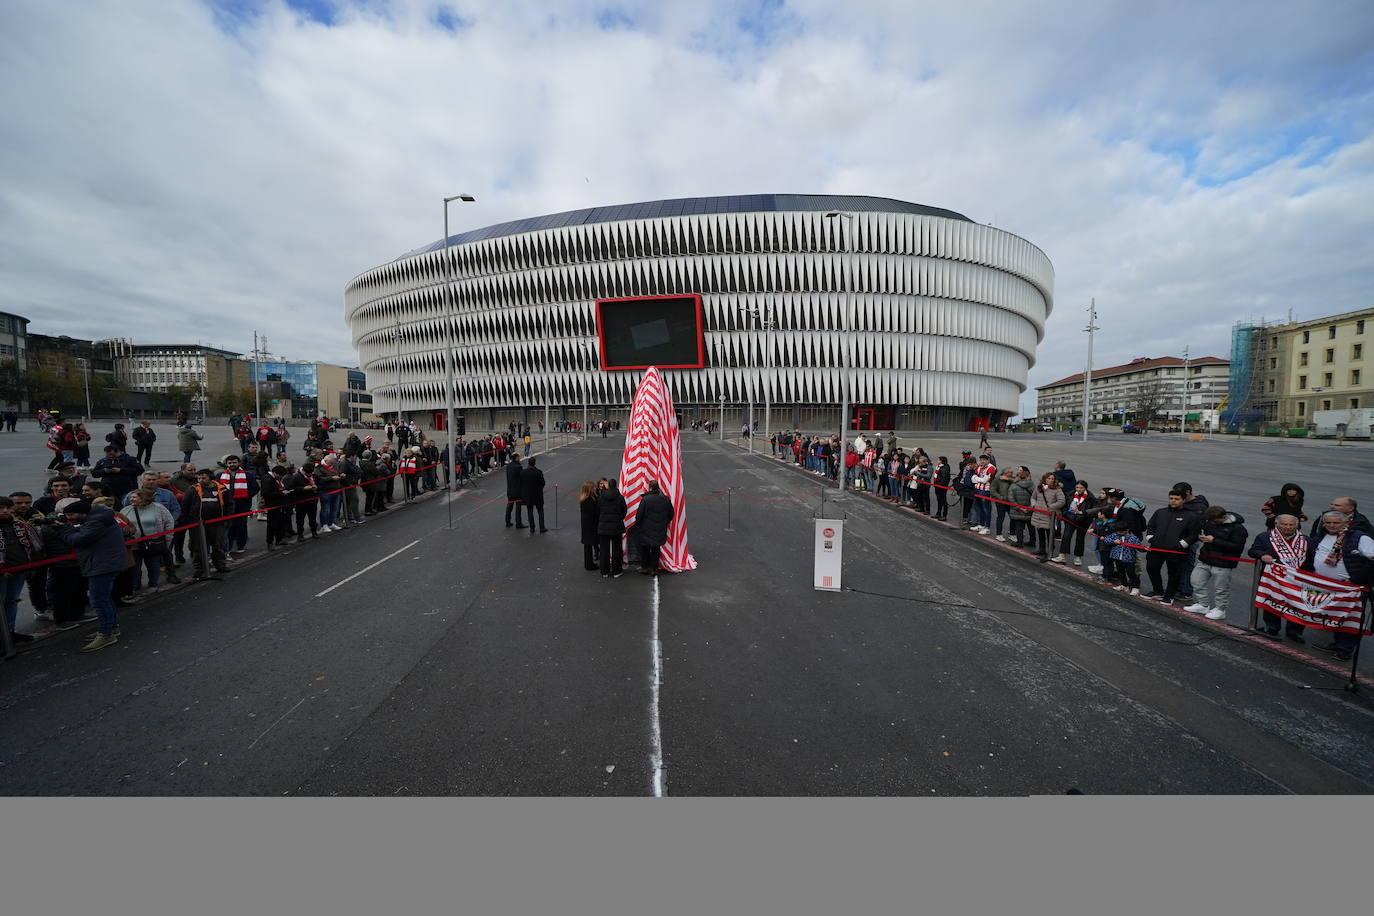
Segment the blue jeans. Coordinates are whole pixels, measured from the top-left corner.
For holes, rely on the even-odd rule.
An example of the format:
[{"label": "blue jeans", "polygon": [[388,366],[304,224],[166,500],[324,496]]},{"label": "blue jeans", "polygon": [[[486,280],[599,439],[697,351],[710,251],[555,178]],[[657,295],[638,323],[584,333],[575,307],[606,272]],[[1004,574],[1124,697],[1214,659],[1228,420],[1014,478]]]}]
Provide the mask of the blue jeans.
[{"label": "blue jeans", "polygon": [[326,493],[320,497],[320,511],[319,522],[321,526],[332,526],[336,521],[341,501],[342,493]]},{"label": "blue jeans", "polygon": [[3,598],[5,619],[11,633],[15,630],[17,619],[18,605],[27,576],[21,573],[3,576]]},{"label": "blue jeans", "polygon": [[987,494],[980,491],[976,496],[975,509],[976,507],[978,518],[978,524],[982,527],[991,527],[992,514],[991,511],[992,505],[987,498]]},{"label": "blue jeans", "polygon": [[98,629],[101,634],[110,634],[118,625],[116,609],[113,599],[113,587],[119,573],[105,573],[87,577],[88,598],[92,607],[97,613],[99,618]]}]

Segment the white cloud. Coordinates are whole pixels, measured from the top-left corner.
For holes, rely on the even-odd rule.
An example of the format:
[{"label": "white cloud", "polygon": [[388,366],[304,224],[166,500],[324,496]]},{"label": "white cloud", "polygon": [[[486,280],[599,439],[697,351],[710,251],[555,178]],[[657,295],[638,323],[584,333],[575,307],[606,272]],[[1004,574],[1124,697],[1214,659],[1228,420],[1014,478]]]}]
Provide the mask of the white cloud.
[{"label": "white cloud", "polygon": [[[1313,315],[1370,306],[1374,196],[1374,12],[1360,0],[1265,8],[1250,4],[976,4],[693,3],[392,2],[336,3],[331,27],[268,0],[248,16],[193,3],[89,2],[80,11],[34,0],[6,5],[0,37],[0,266],[6,281],[0,307],[30,316],[37,331],[156,340],[195,338],[242,350],[258,327],[283,355],[350,362],[354,357],[341,316],[341,289],[353,274],[439,237],[441,195],[471,191],[480,202],[454,211],[454,230],[579,206],[684,195],[815,190],[892,196],[953,208],[1031,239],[1056,263],[1058,300],[1031,384],[1081,369],[1083,306],[1096,295],[1101,315],[1100,364],[1181,350],[1225,354],[1232,321],[1254,315]],[[435,24],[440,7],[464,20],[455,32]]]}]

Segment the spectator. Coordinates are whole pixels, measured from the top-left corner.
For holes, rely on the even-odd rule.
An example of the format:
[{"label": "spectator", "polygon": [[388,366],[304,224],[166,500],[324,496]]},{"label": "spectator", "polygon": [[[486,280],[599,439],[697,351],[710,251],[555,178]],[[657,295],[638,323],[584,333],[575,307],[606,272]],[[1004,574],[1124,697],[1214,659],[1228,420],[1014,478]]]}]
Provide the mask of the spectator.
[{"label": "spectator", "polygon": [[[14,516],[14,500],[10,497],[0,495],[0,568],[20,566],[43,558],[44,548],[42,537],[36,527]],[[18,604],[28,577],[28,570],[22,570],[11,573],[0,573],[0,595],[3,599],[6,626],[16,642],[29,642],[33,639],[32,635],[15,633]]]},{"label": "spectator", "polygon": [[113,446],[121,453],[127,453],[128,436],[125,432],[125,424],[121,423],[116,423],[112,432],[106,435],[107,449],[108,453],[108,446]]},{"label": "spectator", "polygon": [[198,525],[190,531],[190,539],[194,576],[198,581],[207,578],[209,561],[218,572],[228,572],[228,561],[224,547],[225,537],[221,531],[210,527],[233,509],[233,501],[224,487],[215,480],[213,472],[205,468],[194,472],[196,482],[188,488],[183,500],[183,522]]},{"label": "spectator", "polygon": [[261,485],[264,506],[267,510],[266,548],[270,552],[285,544],[291,528],[290,519],[289,495],[285,483],[288,468],[278,465],[262,478]]},{"label": "spectator", "polygon": [[79,564],[65,536],[73,530],[63,510],[77,500],[67,496],[57,504],[55,515],[39,528],[44,544],[43,558],[52,564],[46,568],[35,571],[49,573],[52,615],[55,631],[66,631],[76,627],[82,622],[86,606],[86,588]]},{"label": "spectator", "polygon": [[[1354,517],[1338,511],[1328,511],[1317,520],[1323,531],[1308,539],[1308,549],[1301,569],[1315,572],[1323,576],[1363,586],[1374,585],[1374,538],[1356,526]],[[1338,660],[1348,660],[1360,639],[1358,635],[1336,632],[1333,636],[1333,641],[1322,648],[1333,653]]]},{"label": "spectator", "polygon": [[[1192,598],[1191,574],[1195,564],[1201,544],[1195,541],[1184,559],[1180,573],[1181,577],[1177,597],[1187,600]],[[1173,488],[1184,493],[1183,508],[1197,517],[1199,524],[1209,504],[1205,496],[1194,493],[1190,484],[1186,482],[1178,482]]]},{"label": "spectator", "polygon": [[[1186,492],[1175,487],[1169,492],[1168,505],[1153,514],[1146,528],[1145,540],[1151,549],[1145,566],[1151,583],[1151,593],[1146,596],[1171,605],[1179,592],[1185,559],[1197,539],[1200,521],[1198,516],[1184,508]],[[1161,584],[1161,570],[1167,568],[1168,573],[1167,586]]]},{"label": "spectator", "polygon": [[915,493],[916,510],[920,513],[929,516],[931,509],[930,494],[933,475],[933,470],[928,456],[923,453],[918,456],[916,465],[913,471],[913,482]]},{"label": "spectator", "polygon": [[1140,535],[1133,531],[1129,521],[1123,518],[1108,523],[1113,527],[1111,531],[1099,537],[1099,543],[1107,546],[1109,550],[1109,561],[1114,567],[1107,581],[1115,580],[1118,584],[1114,586],[1115,590],[1128,591],[1131,596],[1140,596],[1140,580],[1137,568],[1137,552],[1142,543]]},{"label": "spectator", "polygon": [[109,488],[110,495],[121,503],[127,494],[138,486],[138,479],[144,470],[143,466],[113,443],[105,447],[105,457],[97,461],[90,475],[100,480]]},{"label": "spectator", "polygon": [[1005,542],[1004,527],[1011,505],[1011,488],[1015,480],[1015,475],[1009,468],[999,472],[991,485],[991,496],[996,502],[995,539],[1000,542]]},{"label": "spectator", "polygon": [[1291,515],[1299,519],[1300,524],[1309,518],[1302,510],[1305,496],[1303,489],[1298,485],[1293,483],[1284,483],[1280,489],[1280,493],[1266,500],[1261,509],[1266,521],[1266,527],[1274,528],[1277,515]]},{"label": "spectator", "polygon": [[259,492],[258,477],[253,473],[242,469],[238,456],[228,455],[223,458],[224,470],[216,479],[226,489],[225,500],[231,511],[227,514],[235,517],[221,525],[225,552],[232,555],[245,553],[248,539],[247,519],[252,510],[253,497]]},{"label": "spectator", "polygon": [[599,499],[597,529],[599,544],[601,577],[619,578],[623,573],[623,551],[624,519],[627,509],[625,501],[618,489],[616,480],[609,479],[605,490],[601,492]]},{"label": "spectator", "polygon": [[947,521],[948,513],[948,492],[950,488],[951,476],[951,470],[946,456],[938,456],[932,484],[935,490],[936,508],[936,519]]},{"label": "spectator", "polygon": [[[319,538],[319,522],[317,516],[320,504],[318,496],[319,488],[315,474],[316,468],[313,462],[306,460],[299,469],[286,475],[284,482],[289,508],[294,508],[294,527],[297,543],[304,542],[307,521],[312,541]],[[289,536],[292,527],[288,524],[287,535]]]},{"label": "spectator", "polygon": [[81,652],[94,652],[117,642],[119,634],[117,612],[113,594],[115,579],[128,568],[128,555],[122,530],[112,509],[80,500],[67,506],[64,513],[71,528],[64,536],[68,546],[75,548],[81,573],[86,580],[89,600],[99,619],[97,633],[82,647]]},{"label": "spectator", "polygon": [[1208,506],[1199,525],[1198,542],[1200,546],[1198,560],[1192,572],[1192,584],[1197,600],[1183,609],[1190,612],[1203,614],[1209,619],[1218,621],[1225,619],[1229,610],[1231,577],[1248,539],[1243,517],[1229,512],[1218,506]]},{"label": "spectator", "polygon": [[[1119,519],[1126,519],[1129,529],[1143,539],[1147,524],[1144,516],[1145,504],[1136,498],[1126,496],[1125,492],[1118,488],[1105,488],[1102,492],[1102,497],[1094,511],[1099,517],[1093,521],[1095,535],[1109,534],[1115,530],[1115,522]],[[1088,568],[1089,573],[1102,575],[1108,584],[1114,581],[1112,564],[1110,558],[1110,548],[1098,543],[1099,564]]]},{"label": "spectator", "polygon": [[[1280,514],[1273,519],[1274,525],[1257,535],[1248,552],[1249,556],[1269,564],[1278,563],[1295,569],[1301,567],[1306,558],[1309,540],[1300,533],[1300,523],[1298,517],[1290,514]],[[1263,616],[1266,636],[1278,638],[1282,626],[1287,638],[1295,642],[1305,643],[1304,626],[1265,610]]]},{"label": "spectator", "polygon": [[655,576],[659,574],[661,547],[666,541],[675,510],[670,499],[662,493],[657,480],[649,480],[647,491],[641,499],[636,514],[636,526],[640,548],[641,574]]},{"label": "spectator", "polygon": [[976,460],[971,477],[974,493],[977,518],[974,530],[983,535],[991,535],[991,485],[997,474],[997,468],[989,460],[987,455],[982,455]]},{"label": "spectator", "polygon": [[90,445],[91,437],[83,423],[76,423],[73,429],[73,439],[75,443],[74,460],[77,467],[87,469],[91,468],[91,460]]},{"label": "spectator", "polygon": [[1011,526],[1011,534],[1015,539],[1017,549],[1034,548],[1034,535],[1030,533],[1028,523],[1031,518],[1031,508],[1035,487],[1031,480],[1031,473],[1027,467],[1021,466],[1017,471],[1010,488],[1010,501],[1015,504],[1009,510]]},{"label": "spectator", "polygon": [[149,421],[145,419],[133,430],[133,438],[136,445],[136,460],[146,466],[152,462],[152,449],[157,437]]},{"label": "spectator", "polygon": [[120,512],[133,528],[137,540],[131,546],[135,563],[132,569],[132,588],[136,591],[142,587],[143,572],[146,567],[149,593],[159,589],[161,569],[169,550],[165,535],[175,527],[175,521],[167,508],[155,499],[156,489],[144,485],[130,494],[131,502]]},{"label": "spectator", "polygon": [[[1346,515],[1349,519],[1349,527],[1364,534],[1374,537],[1374,527],[1366,517],[1357,511],[1357,504],[1354,497],[1346,496],[1341,496],[1332,499],[1329,506],[1329,511]],[[1313,524],[1308,537],[1309,544],[1313,541],[1320,541],[1325,532],[1325,526],[1320,516]]]},{"label": "spectator", "polygon": [[203,437],[201,433],[193,428],[193,424],[188,422],[177,431],[178,448],[183,452],[183,463],[190,463],[192,459],[192,453],[200,448],[199,442]]},{"label": "spectator", "polygon": [[1062,459],[1055,463],[1054,475],[1060,482],[1062,490],[1067,494],[1074,492],[1077,481],[1076,475],[1073,470],[1067,469],[1066,464]]},{"label": "spectator", "polygon": [[1032,504],[1033,513],[1030,522],[1036,538],[1035,554],[1041,562],[1049,561],[1054,520],[1066,504],[1066,499],[1058,480],[1052,472],[1047,472],[1042,477],[1039,485],[1035,488]]},{"label": "spectator", "polygon": [[[1063,513],[1063,533],[1058,552],[1051,560],[1057,563],[1066,563],[1066,554],[1072,553],[1075,566],[1082,566],[1082,558],[1084,551],[1086,536],[1090,529],[1097,503],[1090,491],[1086,481],[1075,481]],[[1059,474],[1064,462],[1059,462],[1061,468],[1055,472],[1056,478],[1062,480]]]}]

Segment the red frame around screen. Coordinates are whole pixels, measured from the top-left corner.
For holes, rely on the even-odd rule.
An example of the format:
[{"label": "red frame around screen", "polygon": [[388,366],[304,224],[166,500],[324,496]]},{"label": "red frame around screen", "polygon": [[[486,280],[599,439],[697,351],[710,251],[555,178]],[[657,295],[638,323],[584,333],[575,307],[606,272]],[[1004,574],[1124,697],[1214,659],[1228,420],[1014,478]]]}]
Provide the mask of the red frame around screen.
[{"label": "red frame around screen", "polygon": [[693,299],[695,303],[696,330],[698,357],[697,362],[684,364],[658,365],[659,369],[701,369],[706,367],[706,358],[704,342],[704,314],[701,294],[685,293],[683,294],[639,296],[600,299],[596,300],[596,322],[602,371],[642,370],[651,367],[647,365],[610,365],[606,363],[606,352],[602,314],[602,304],[608,303],[633,302],[672,299]]}]

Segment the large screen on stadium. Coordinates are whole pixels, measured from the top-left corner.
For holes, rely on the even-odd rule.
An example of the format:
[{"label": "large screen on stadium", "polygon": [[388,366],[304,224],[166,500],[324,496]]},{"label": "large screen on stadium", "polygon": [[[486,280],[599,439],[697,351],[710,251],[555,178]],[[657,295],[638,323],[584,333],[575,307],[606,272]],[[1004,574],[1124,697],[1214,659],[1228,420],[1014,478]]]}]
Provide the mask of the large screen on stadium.
[{"label": "large screen on stadium", "polygon": [[671,369],[705,367],[705,354],[701,297],[696,294],[655,296],[597,300],[596,319],[600,342],[602,370],[635,370],[654,366]]}]

